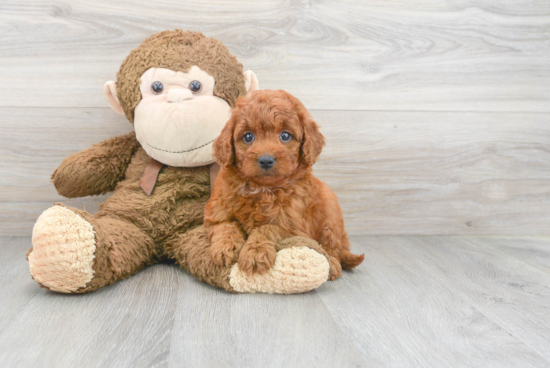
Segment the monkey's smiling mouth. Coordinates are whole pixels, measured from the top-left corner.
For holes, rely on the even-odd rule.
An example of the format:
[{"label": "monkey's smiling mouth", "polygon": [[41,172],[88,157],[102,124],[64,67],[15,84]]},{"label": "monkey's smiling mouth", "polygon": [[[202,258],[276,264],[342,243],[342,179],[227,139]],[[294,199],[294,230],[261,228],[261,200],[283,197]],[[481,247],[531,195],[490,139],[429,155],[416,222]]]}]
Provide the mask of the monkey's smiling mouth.
[{"label": "monkey's smiling mouth", "polygon": [[213,139],[213,140],[200,146],[188,150],[176,151],[172,151],[159,148],[155,147],[148,143],[146,144],[150,147],[156,150],[157,150],[170,153],[185,153],[200,149],[213,143],[215,139]]}]

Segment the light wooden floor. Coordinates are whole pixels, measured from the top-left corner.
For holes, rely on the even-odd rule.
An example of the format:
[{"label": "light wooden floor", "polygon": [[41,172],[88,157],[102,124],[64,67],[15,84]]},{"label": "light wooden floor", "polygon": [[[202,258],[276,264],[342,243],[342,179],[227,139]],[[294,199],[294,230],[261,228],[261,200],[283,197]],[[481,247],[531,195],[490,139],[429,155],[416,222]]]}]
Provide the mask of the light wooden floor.
[{"label": "light wooden floor", "polygon": [[88,295],[61,295],[41,289],[30,278],[24,255],[31,243],[29,237],[0,237],[0,367],[263,367],[550,367],[550,238],[370,236],[352,238],[353,249],[366,255],[363,265],[334,282],[327,283],[314,292],[298,295],[233,295],[198,282],[174,265],[156,265],[129,279]]}]

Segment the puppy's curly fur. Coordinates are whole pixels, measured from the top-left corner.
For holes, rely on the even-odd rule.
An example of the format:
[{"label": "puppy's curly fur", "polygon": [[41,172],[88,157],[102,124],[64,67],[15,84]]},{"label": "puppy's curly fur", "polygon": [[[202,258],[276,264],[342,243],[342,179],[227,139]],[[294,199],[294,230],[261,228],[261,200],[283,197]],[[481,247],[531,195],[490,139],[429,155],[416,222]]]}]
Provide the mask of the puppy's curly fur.
[{"label": "puppy's curly fur", "polygon": [[[229,265],[238,260],[240,270],[250,274],[256,272],[263,275],[274,263],[276,256],[275,244],[286,237],[303,236],[316,240],[328,253],[331,266],[330,280],[340,277],[342,268],[351,269],[360,264],[365,257],[350,253],[350,244],[344,226],[342,212],[335,195],[330,188],[312,175],[312,168],[326,141],[304,106],[298,99],[284,91],[261,90],[239,99],[230,119],[214,143],[213,150],[215,159],[222,167],[209,202],[205,210],[205,225],[212,243],[210,252],[214,261],[220,265]],[[270,157],[275,160],[273,166],[267,168],[259,164],[259,157]]]}]

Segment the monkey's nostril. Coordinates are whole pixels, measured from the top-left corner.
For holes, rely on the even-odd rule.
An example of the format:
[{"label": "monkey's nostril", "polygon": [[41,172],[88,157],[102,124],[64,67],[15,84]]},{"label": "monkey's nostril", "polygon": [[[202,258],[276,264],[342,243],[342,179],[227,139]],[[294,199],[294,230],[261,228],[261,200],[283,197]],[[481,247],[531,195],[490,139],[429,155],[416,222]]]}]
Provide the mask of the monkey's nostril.
[{"label": "monkey's nostril", "polygon": [[263,156],[259,157],[258,162],[259,166],[264,169],[268,169],[274,166],[276,160],[275,159],[273,156],[265,155],[261,155]]}]

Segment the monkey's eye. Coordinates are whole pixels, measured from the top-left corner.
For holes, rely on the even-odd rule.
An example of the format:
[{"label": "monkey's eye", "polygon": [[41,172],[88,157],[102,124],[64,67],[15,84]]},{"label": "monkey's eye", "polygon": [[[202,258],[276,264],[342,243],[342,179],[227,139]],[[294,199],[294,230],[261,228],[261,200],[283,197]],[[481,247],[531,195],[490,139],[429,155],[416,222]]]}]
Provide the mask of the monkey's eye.
[{"label": "monkey's eye", "polygon": [[160,94],[163,92],[164,88],[163,84],[159,81],[152,82],[151,89],[154,94]]},{"label": "monkey's eye", "polygon": [[280,135],[280,139],[282,142],[287,143],[292,139],[292,135],[288,132],[286,131],[282,131]]},{"label": "monkey's eye", "polygon": [[253,134],[250,132],[246,132],[243,137],[243,141],[248,144],[252,143],[253,142],[255,138]]},{"label": "monkey's eye", "polygon": [[202,84],[199,81],[195,80],[191,82],[190,83],[188,87],[190,91],[191,90],[192,93],[196,94],[200,92],[202,88]]}]

